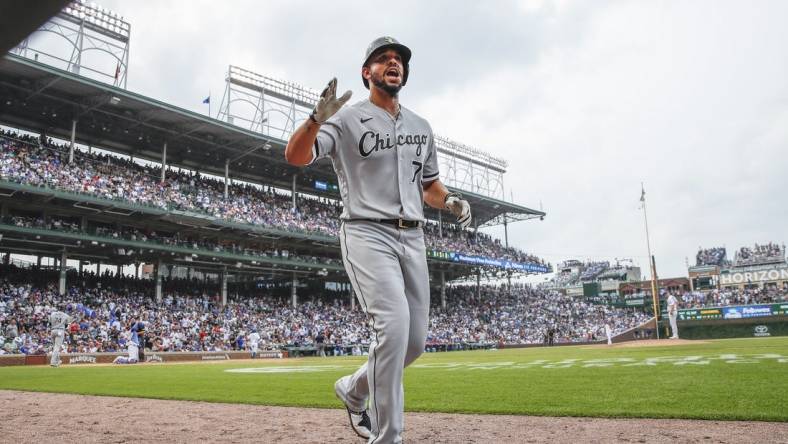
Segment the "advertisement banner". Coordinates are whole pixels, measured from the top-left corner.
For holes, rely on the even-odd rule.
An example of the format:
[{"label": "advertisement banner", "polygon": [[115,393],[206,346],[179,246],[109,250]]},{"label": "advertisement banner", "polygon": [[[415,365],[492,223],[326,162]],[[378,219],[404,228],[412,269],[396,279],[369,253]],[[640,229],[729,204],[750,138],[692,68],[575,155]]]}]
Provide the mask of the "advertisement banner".
[{"label": "advertisement banner", "polygon": [[[743,306],[712,307],[697,309],[682,309],[678,311],[678,320],[690,320],[727,319],[739,319],[759,317],[780,316],[784,316],[788,315],[788,302],[783,303],[749,305]],[[663,316],[667,316],[666,312],[663,308]]]},{"label": "advertisement banner", "polygon": [[752,305],[746,306],[723,307],[723,319],[738,319],[755,317],[772,316],[772,307],[769,305]]},{"label": "advertisement banner", "polygon": [[[679,320],[704,320],[723,319],[723,314],[721,308],[713,308],[693,309],[679,310],[677,318]],[[663,316],[667,316],[667,312],[663,312]]]},{"label": "advertisement banner", "polygon": [[776,281],[788,281],[788,267],[782,266],[770,269],[749,271],[736,271],[726,270],[720,273],[720,285],[751,284],[749,283]]},{"label": "advertisement banner", "polygon": [[454,252],[448,253],[448,257],[451,261],[456,262],[477,265],[483,265],[528,272],[545,273],[549,272],[549,268],[543,265],[532,263],[523,263],[515,262],[503,259],[495,259],[487,257],[471,255],[466,255],[461,253]]}]

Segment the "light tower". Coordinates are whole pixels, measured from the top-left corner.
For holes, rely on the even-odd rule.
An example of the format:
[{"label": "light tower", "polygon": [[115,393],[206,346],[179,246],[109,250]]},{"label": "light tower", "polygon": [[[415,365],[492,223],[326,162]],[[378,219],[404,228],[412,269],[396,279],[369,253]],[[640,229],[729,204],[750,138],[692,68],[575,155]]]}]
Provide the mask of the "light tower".
[{"label": "light tower", "polygon": [[269,136],[287,140],[298,125],[307,119],[319,98],[318,93],[295,83],[271,78],[230,64],[226,79],[226,87],[218,113],[217,119]]},{"label": "light tower", "polygon": [[[95,78],[125,89],[127,84],[129,64],[130,24],[120,15],[98,5],[80,0],[71,3],[51,19],[45,23],[10,52],[65,69],[70,72],[88,77]],[[44,42],[44,36],[53,34],[68,43],[65,50]],[[85,61],[85,55],[94,52],[105,55],[102,61]]]}]

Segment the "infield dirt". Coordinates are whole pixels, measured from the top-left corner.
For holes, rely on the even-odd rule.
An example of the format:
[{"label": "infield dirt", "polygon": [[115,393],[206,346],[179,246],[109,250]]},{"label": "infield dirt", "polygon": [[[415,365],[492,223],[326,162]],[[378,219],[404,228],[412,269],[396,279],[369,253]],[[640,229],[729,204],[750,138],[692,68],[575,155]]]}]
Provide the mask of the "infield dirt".
[{"label": "infield dirt", "polygon": [[[364,442],[350,432],[344,410],[257,406],[231,404],[7,391],[0,391],[0,427],[3,442],[113,442],[228,442],[327,443]],[[788,424],[769,422],[705,421],[653,419],[624,419],[443,414],[439,413],[406,413],[405,442],[444,443],[579,443],[637,442],[642,443],[788,443]]]}]

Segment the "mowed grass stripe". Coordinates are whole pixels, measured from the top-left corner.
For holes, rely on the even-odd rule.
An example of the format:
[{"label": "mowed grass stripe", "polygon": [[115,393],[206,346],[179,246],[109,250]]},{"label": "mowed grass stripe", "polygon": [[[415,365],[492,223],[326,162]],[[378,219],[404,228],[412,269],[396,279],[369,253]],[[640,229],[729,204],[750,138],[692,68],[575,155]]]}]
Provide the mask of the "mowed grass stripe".
[{"label": "mowed grass stripe", "polygon": [[[788,421],[788,364],[774,359],[761,359],[759,363],[727,363],[715,358],[705,365],[676,365],[665,363],[649,366],[582,367],[577,363],[568,368],[543,368],[540,364],[518,369],[514,366],[544,360],[554,363],[569,359],[628,359],[638,362],[651,358],[702,356],[774,354],[788,357],[788,338],[759,338],[714,341],[673,346],[641,347],[594,347],[582,346],[426,354],[405,372],[406,408],[411,411],[578,416],[675,418]],[[113,366],[13,367],[0,368],[0,388],[36,391],[271,405],[339,408],[333,393],[333,382],[362,363],[360,358],[340,357],[200,364]],[[254,373],[228,373],[227,369],[331,365],[342,367],[316,372]],[[478,365],[497,368],[472,369],[473,364]]]}]

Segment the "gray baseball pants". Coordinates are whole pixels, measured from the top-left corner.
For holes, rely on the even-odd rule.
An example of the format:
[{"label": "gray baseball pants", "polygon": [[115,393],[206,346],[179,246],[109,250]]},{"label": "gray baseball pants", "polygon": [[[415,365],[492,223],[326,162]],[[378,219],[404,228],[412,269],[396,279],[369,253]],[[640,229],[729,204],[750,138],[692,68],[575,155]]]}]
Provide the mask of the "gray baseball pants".
[{"label": "gray baseball pants", "polygon": [[54,340],[53,346],[50,363],[52,365],[60,365],[60,353],[64,339],[64,329],[54,329],[52,333]]},{"label": "gray baseball pants", "polygon": [[677,314],[672,314],[674,315],[669,315],[669,322],[671,330],[672,336],[672,337],[677,338],[678,338],[677,318]]},{"label": "gray baseball pants", "polygon": [[429,304],[429,283],[423,230],[419,228],[399,229],[392,225],[369,221],[349,221],[342,224],[340,238],[343,261],[353,288],[363,310],[367,313],[374,336],[369,349],[368,361],[351,376],[343,388],[352,409],[363,410],[367,399],[371,424],[369,443],[401,443],[404,424],[404,392],[402,382],[404,368],[418,358],[424,350],[427,335]]}]

